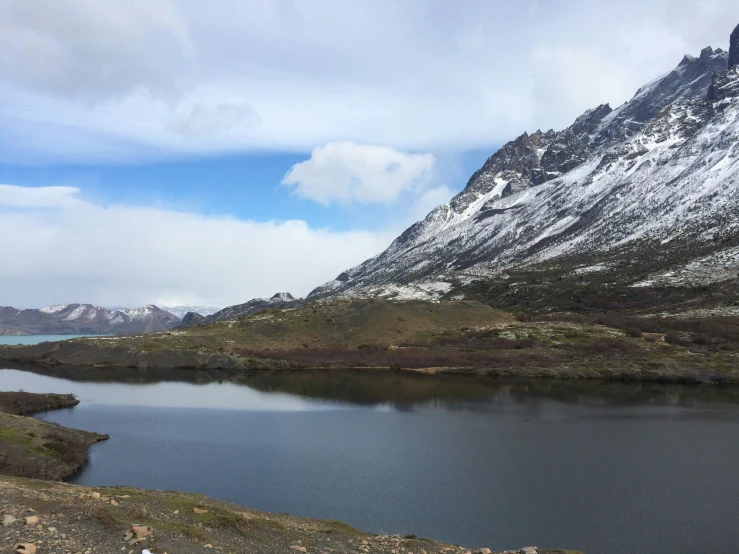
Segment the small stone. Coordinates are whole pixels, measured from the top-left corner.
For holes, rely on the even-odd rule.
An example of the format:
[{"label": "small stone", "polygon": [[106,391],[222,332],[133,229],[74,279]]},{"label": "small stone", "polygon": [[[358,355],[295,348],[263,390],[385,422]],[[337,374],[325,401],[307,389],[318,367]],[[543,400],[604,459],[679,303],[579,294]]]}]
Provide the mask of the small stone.
[{"label": "small stone", "polygon": [[142,539],[151,535],[153,531],[153,528],[149,526],[132,525],[131,532],[135,535],[137,539]]},{"label": "small stone", "polygon": [[101,498],[101,494],[98,492],[93,492],[89,495],[94,499],[99,499]]},{"label": "small stone", "polygon": [[9,525],[17,521],[16,518],[11,515],[4,515],[3,518],[2,525],[5,526]]},{"label": "small stone", "polygon": [[299,545],[292,545],[290,548],[298,552],[302,552],[303,553],[307,552],[307,548]]},{"label": "small stone", "polygon": [[492,553],[491,549],[487,548],[481,548],[480,550],[480,554],[492,554]]},{"label": "small stone", "polygon": [[26,525],[37,525],[39,521],[38,516],[30,516],[26,517]]},{"label": "small stone", "polygon": [[525,547],[519,550],[519,554],[538,554],[539,551],[537,547],[536,547],[530,546],[532,547]]},{"label": "small stone", "polygon": [[57,532],[57,528],[55,527],[50,527],[49,526],[48,531],[52,533],[56,533]]},{"label": "small stone", "polygon": [[30,543],[20,543],[15,546],[16,553],[27,554],[35,554],[37,549],[35,545]]},{"label": "small stone", "polygon": [[208,510],[195,507],[193,510],[195,514],[204,514],[208,512]]},{"label": "small stone", "polygon": [[179,515],[180,511],[178,510],[176,510],[172,513],[175,515]]},{"label": "small stone", "polygon": [[128,531],[124,536],[124,540],[128,541],[128,540],[132,539],[134,535],[133,534],[131,531]]},{"label": "small stone", "polygon": [[115,499],[111,499],[110,503],[114,506],[118,506],[119,504]]},{"label": "small stone", "polygon": [[203,547],[207,549],[212,549],[213,547],[213,545],[211,544],[205,544]]}]

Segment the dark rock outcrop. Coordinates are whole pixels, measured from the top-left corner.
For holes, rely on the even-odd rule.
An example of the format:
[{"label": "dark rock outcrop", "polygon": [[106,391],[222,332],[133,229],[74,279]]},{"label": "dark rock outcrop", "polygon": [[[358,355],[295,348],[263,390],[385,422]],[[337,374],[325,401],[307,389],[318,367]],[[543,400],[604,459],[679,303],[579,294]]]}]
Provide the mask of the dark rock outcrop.
[{"label": "dark rock outcrop", "polygon": [[731,34],[730,38],[729,61],[729,69],[739,65],[739,24]]},{"label": "dark rock outcrop", "polygon": [[197,325],[205,321],[205,316],[198,313],[192,312],[187,312],[183,318],[179,326],[182,327]]}]

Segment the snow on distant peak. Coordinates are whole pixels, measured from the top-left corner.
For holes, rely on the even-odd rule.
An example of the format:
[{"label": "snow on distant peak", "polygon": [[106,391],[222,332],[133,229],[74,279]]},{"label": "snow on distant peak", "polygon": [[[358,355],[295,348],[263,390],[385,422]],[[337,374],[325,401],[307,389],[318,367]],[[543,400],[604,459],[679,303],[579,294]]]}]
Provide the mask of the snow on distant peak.
[{"label": "snow on distant peak", "polygon": [[71,321],[79,319],[88,314],[88,310],[92,309],[92,307],[88,305],[79,305],[70,312],[64,319],[66,321]]},{"label": "snow on distant peak", "polygon": [[40,312],[48,314],[52,314],[57,313],[67,308],[70,305],[52,305],[54,306],[50,306],[44,307],[39,309]]}]

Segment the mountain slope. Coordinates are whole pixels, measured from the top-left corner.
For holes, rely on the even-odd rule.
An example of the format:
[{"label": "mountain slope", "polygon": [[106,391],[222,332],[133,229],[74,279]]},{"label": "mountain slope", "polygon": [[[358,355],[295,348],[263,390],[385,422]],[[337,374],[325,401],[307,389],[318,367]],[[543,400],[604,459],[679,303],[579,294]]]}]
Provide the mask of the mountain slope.
[{"label": "mountain slope", "polygon": [[641,88],[629,102],[614,110],[605,104],[587,112],[564,131],[525,133],[499,150],[472,177],[463,191],[404,232],[387,250],[311,292],[309,300],[333,296],[437,297],[460,283],[501,274],[514,268],[531,268],[559,263],[563,268],[617,271],[620,264],[654,258],[653,252],[679,252],[663,267],[657,267],[659,275],[699,265],[701,257],[718,258],[729,273],[739,266],[739,120],[739,67],[728,63],[739,56],[739,46],[734,41],[730,52],[705,48],[698,57],[686,56],[673,71]]},{"label": "mountain slope", "polygon": [[280,309],[300,306],[304,303],[302,299],[296,299],[292,294],[288,293],[278,293],[269,298],[256,298],[242,304],[227,307],[210,315],[200,316],[196,313],[188,313],[183,317],[181,325],[183,327],[221,321],[225,321],[253,314],[268,309]]},{"label": "mountain slope", "polygon": [[180,318],[153,305],[132,309],[120,309],[112,310],[87,304],[68,304],[35,309],[17,310],[10,307],[0,307],[0,335],[79,334],[106,334],[152,332],[170,329],[180,322]]}]

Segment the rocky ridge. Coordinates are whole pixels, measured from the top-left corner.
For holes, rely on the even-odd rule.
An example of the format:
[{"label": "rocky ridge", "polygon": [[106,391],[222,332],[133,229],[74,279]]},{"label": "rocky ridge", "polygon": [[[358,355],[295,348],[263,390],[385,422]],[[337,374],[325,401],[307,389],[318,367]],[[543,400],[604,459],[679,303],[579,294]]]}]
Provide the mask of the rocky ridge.
[{"label": "rocky ridge", "polygon": [[[739,26],[732,35],[730,52],[707,47],[697,57],[685,56],[673,71],[639,89],[630,101],[613,110],[607,103],[586,112],[563,131],[525,133],[501,148],[473,175],[463,191],[404,232],[386,251],[346,272],[310,293],[308,300],[340,296],[424,297],[437,298],[458,284],[503,273],[510,269],[560,263],[563,268],[578,269],[569,259],[590,256],[588,265],[610,270],[622,263],[649,256],[654,248],[682,253],[681,265],[665,267],[664,272],[678,270],[694,261],[690,252],[721,254],[725,248],[732,248],[739,233],[739,115]],[[739,267],[739,258],[726,253],[727,267]]]},{"label": "rocky ridge", "polygon": [[182,327],[207,323],[230,320],[257,313],[266,309],[282,309],[303,306],[303,299],[296,299],[293,295],[288,292],[276,293],[276,294],[269,298],[261,298],[253,299],[243,304],[236,305],[227,307],[213,314],[205,316],[200,316],[200,314],[189,313],[185,315],[181,323]]}]

